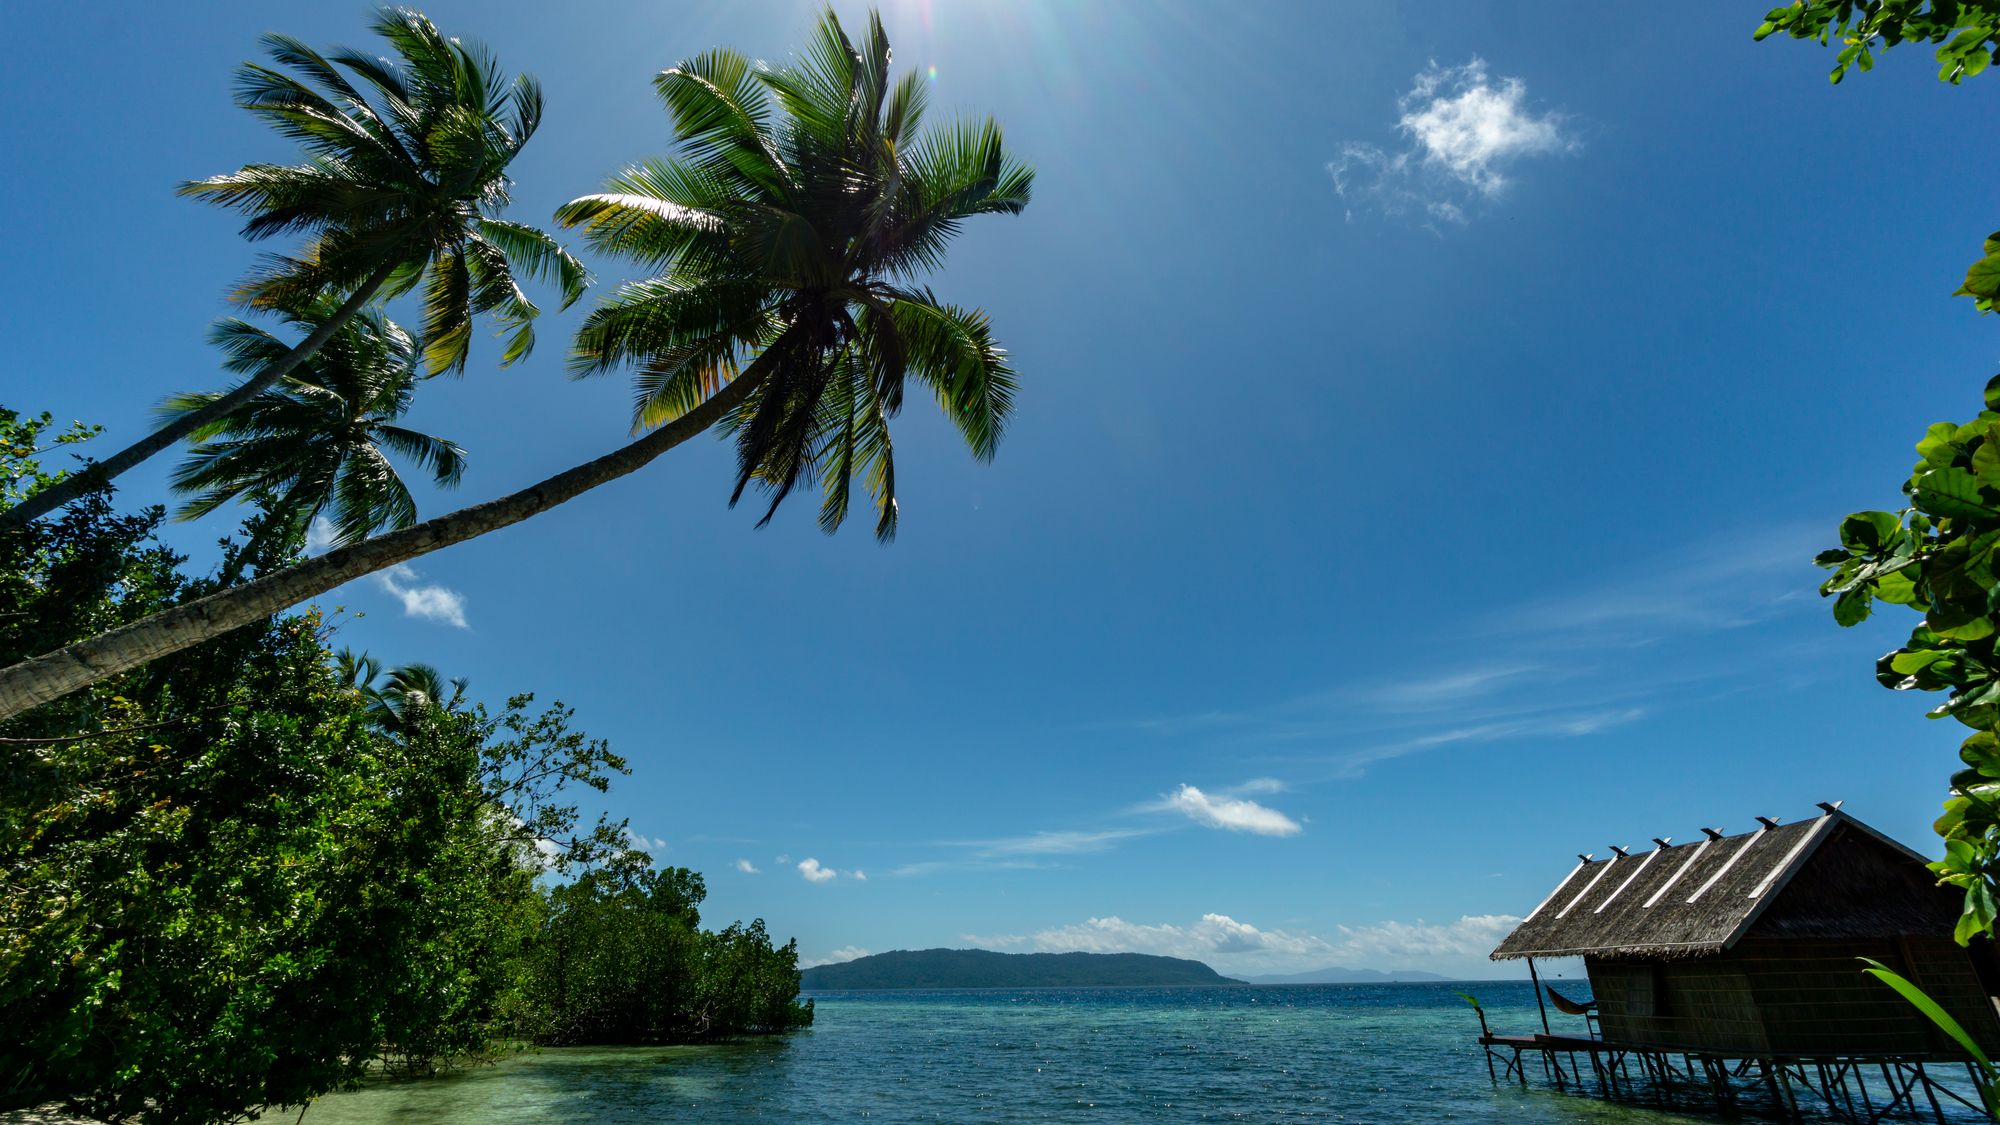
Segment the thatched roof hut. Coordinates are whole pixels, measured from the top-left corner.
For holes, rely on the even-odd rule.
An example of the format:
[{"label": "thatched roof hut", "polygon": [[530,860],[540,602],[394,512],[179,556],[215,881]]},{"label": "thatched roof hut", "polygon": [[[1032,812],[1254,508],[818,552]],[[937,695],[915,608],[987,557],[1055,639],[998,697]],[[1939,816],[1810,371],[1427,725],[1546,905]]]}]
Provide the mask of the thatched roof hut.
[{"label": "thatched roof hut", "polygon": [[1656,838],[1653,850],[1583,860],[1492,954],[1493,959],[1584,957],[1606,1040],[1638,1045],[1756,1055],[1892,1053],[1951,1058],[1953,1051],[1931,1026],[1890,990],[1860,972],[1859,956],[1882,961],[1924,987],[1984,1044],[2000,1047],[2000,1021],[1991,998],[2000,991],[2000,968],[1986,944],[1968,951],[1951,940],[1961,896],[1937,885],[1922,856],[1828,804],[1822,816],[1788,826],[1762,817],[1756,830],[1731,836],[1705,829],[1703,839],[1682,845]]}]

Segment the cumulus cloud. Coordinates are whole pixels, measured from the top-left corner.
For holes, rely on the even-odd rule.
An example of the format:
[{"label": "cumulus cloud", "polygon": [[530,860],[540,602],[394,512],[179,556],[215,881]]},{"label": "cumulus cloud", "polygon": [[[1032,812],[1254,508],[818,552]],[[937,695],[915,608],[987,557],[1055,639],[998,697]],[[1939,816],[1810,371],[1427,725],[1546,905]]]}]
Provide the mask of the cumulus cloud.
[{"label": "cumulus cloud", "polygon": [[867,876],[864,870],[856,869],[850,872],[850,876],[854,879],[860,881],[867,881]]},{"label": "cumulus cloud", "polygon": [[822,958],[801,961],[799,965],[801,969],[849,961],[871,955],[868,950],[855,946],[849,946],[831,951],[828,955]]},{"label": "cumulus cloud", "polygon": [[623,836],[626,846],[637,849],[650,849],[662,851],[669,849],[669,841],[659,837],[649,837],[627,826],[623,831]]},{"label": "cumulus cloud", "polygon": [[1036,950],[1050,952],[1138,952],[1208,961],[1240,971],[1297,966],[1308,969],[1331,963],[1334,945],[1317,936],[1280,930],[1264,930],[1221,913],[1207,913],[1190,925],[1132,923],[1116,916],[1094,917],[1082,923],[1040,930],[1031,937]]},{"label": "cumulus cloud", "polygon": [[1505,170],[1524,158],[1572,152],[1582,147],[1559,114],[1536,112],[1529,107],[1526,86],[1518,77],[1492,78],[1484,61],[1476,57],[1463,66],[1443,67],[1433,62],[1417,75],[1410,91],[1399,99],[1397,127],[1408,142],[1395,152],[1364,142],[1348,142],[1326,167],[1352,218],[1356,206],[1394,217],[1412,216],[1429,223],[1464,224],[1474,206],[1502,195],[1511,182]]},{"label": "cumulus cloud", "polygon": [[796,864],[797,871],[809,882],[817,884],[833,881],[839,874],[837,870],[822,865],[816,858],[809,857]]},{"label": "cumulus cloud", "polygon": [[1182,784],[1177,791],[1165,798],[1159,808],[1181,813],[1197,823],[1214,828],[1271,836],[1290,836],[1298,834],[1302,829],[1299,823],[1283,813],[1248,798],[1209,794],[1192,785]]},{"label": "cumulus cloud", "polygon": [[740,872],[746,874],[755,875],[760,873],[759,869],[747,858],[740,858],[735,861],[735,868]]},{"label": "cumulus cloud", "polygon": [[373,575],[378,586],[401,602],[406,616],[435,621],[459,628],[467,628],[464,599],[459,593],[441,585],[419,583],[419,572],[406,565],[399,564]]},{"label": "cumulus cloud", "polygon": [[[1188,924],[1130,922],[1116,916],[1094,917],[1083,922],[1040,930],[1026,940],[1039,952],[1138,952],[1200,960],[1225,973],[1302,972],[1338,967],[1390,971],[1416,969],[1454,975],[1490,975],[1496,971],[1485,956],[1521,919],[1510,915],[1469,915],[1447,923],[1389,921],[1367,926],[1340,926],[1330,935],[1283,929],[1265,929],[1222,913],[1209,913]],[[981,945],[1001,945],[1008,935],[985,937],[969,934],[960,936]]]},{"label": "cumulus cloud", "polygon": [[1453,922],[1433,924],[1422,920],[1412,923],[1389,921],[1370,926],[1338,928],[1337,951],[1352,964],[1396,969],[1426,966],[1430,963],[1483,959],[1522,919],[1511,914],[1465,915]]}]

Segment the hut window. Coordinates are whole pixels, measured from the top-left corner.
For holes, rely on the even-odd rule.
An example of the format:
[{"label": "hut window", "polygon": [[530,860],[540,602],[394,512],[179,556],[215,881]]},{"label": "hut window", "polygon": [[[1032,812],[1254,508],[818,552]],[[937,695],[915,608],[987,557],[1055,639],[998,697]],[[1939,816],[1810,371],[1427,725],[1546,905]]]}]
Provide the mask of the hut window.
[{"label": "hut window", "polygon": [[1667,1017],[1673,1015],[1666,966],[1657,962],[1650,965],[1645,978],[1647,988],[1650,993],[1651,1011],[1655,1017]]}]

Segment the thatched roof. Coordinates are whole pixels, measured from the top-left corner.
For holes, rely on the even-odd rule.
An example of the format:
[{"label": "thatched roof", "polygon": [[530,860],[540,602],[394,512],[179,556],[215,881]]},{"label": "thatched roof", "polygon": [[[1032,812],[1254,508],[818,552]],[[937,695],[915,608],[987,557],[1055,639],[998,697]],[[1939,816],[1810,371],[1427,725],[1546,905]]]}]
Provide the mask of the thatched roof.
[{"label": "thatched roof", "polygon": [[1825,815],[1795,824],[1767,824],[1735,836],[1710,835],[1691,843],[1660,845],[1647,852],[1583,860],[1491,955],[1493,960],[1584,955],[1641,959],[1709,956],[1726,951],[1747,935],[1824,938],[1858,938],[1949,935],[1957,910],[1952,893],[1938,889],[1921,856],[1835,808],[1826,806]]}]

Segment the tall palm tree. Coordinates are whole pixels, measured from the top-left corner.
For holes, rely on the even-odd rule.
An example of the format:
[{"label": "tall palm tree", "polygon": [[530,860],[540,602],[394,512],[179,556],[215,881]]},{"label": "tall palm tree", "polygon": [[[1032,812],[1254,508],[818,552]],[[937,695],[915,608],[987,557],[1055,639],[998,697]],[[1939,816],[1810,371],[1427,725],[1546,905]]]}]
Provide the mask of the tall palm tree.
[{"label": "tall palm tree", "polygon": [[655,82],[682,144],[679,159],[648,162],[616,176],[607,191],[566,205],[560,218],[585,227],[596,244],[653,264],[657,276],[625,286],[587,320],[576,341],[579,371],[638,364],[636,425],[647,433],[621,449],[507,496],[351,545],[0,672],[0,719],[282,610],[366,574],[531,517],[642,466],[718,422],[736,437],[739,461],[734,497],[753,483],[770,491],[774,509],[797,483],[823,482],[822,525],[831,530],[844,518],[853,474],[860,471],[878,503],[877,535],[895,529],[894,482],[887,423],[901,405],[906,376],[930,388],[978,458],[992,456],[1012,407],[1013,375],[982,314],[941,303],[916,281],[942,263],[945,247],[968,217],[1019,212],[1028,202],[1033,172],[1008,155],[991,119],[917,135],[925,88],[912,77],[889,83],[889,44],[877,17],[858,48],[828,10],[803,57],[781,71],[754,68],[734,51],[711,51],[662,74]]},{"label": "tall palm tree", "polygon": [[[463,450],[451,442],[395,424],[409,408],[421,366],[421,348],[406,331],[373,306],[347,320],[320,350],[294,368],[284,381],[190,434],[197,443],[172,477],[175,489],[195,495],[177,514],[186,520],[207,514],[232,499],[253,495],[295,528],[326,512],[334,529],[336,544],[354,543],[383,528],[403,528],[415,523],[416,504],[388,456],[392,453],[414,462],[442,487],[458,484],[465,464]],[[210,339],[226,352],[225,369],[253,377],[288,354],[292,346],[259,326],[231,317],[216,324]],[[175,396],[162,409],[173,414],[204,412],[220,395],[198,393]],[[330,297],[287,318],[309,333],[335,312]]]},{"label": "tall palm tree", "polygon": [[181,194],[245,213],[244,235],[252,240],[297,233],[308,239],[301,253],[277,256],[239,287],[234,298],[254,308],[283,310],[338,296],[333,313],[278,361],[199,411],[183,413],[128,447],[0,514],[0,531],[23,525],[105,483],[256,397],[311,355],[369,302],[422,288],[426,350],[433,372],[464,370],[474,316],[492,312],[510,336],[502,355],[503,366],[529,353],[538,310],[521,289],[515,274],[558,284],[566,308],[589,284],[587,269],[544,231],[498,217],[510,198],[507,167],[536,130],[543,110],[540,86],[525,74],[508,80],[485,48],[444,37],[425,15],[406,9],[382,9],[372,26],[394,49],[394,62],[345,48],[324,56],[291,36],[267,35],[262,42],[279,69],[247,62],[237,73],[237,103],[301,145],[308,159],[297,165],[250,164],[235,172],[181,185]]}]

